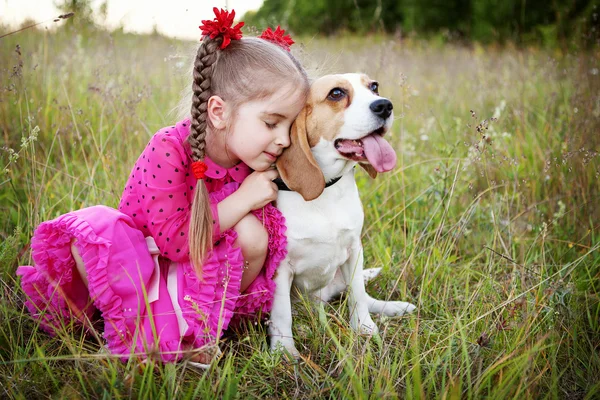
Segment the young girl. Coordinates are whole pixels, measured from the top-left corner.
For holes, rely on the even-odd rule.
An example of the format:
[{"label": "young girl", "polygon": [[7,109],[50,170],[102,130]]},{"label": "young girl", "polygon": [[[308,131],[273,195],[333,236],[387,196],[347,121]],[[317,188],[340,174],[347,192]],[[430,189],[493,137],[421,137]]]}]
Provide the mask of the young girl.
[{"label": "young girl", "polygon": [[188,351],[195,350],[192,360],[208,363],[213,356],[200,350],[213,346],[232,320],[268,312],[271,308],[274,286],[271,277],[286,254],[285,222],[279,211],[270,204],[277,197],[277,186],[271,181],[278,176],[272,166],[285,147],[290,145],[289,131],[293,121],[303,106],[309,89],[306,73],[289,51],[291,39],[280,30],[268,30],[259,38],[241,38],[240,24],[232,27],[234,14],[215,9],[216,18],[201,25],[204,37],[194,60],[191,117],[158,131],[152,138],[134,166],[125,187],[118,211],[104,206],[96,206],[72,212],[39,225],[32,239],[32,257],[36,265],[18,268],[23,289],[28,296],[27,307],[45,330],[52,332],[72,320],[87,326],[94,312],[99,309],[104,319],[104,337],[109,350],[125,359],[133,355],[146,359],[151,352],[167,362],[180,360]]}]

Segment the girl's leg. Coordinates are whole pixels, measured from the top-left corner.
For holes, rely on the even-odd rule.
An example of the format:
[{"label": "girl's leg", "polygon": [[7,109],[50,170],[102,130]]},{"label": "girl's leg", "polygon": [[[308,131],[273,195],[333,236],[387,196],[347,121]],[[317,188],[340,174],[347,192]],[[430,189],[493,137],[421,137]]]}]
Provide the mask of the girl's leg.
[{"label": "girl's leg", "polygon": [[[258,219],[253,214],[248,214],[233,227],[238,236],[234,244],[241,248],[244,259],[244,263],[240,291],[243,293],[259,274],[264,264],[266,258],[268,247],[268,235],[266,230]],[[201,368],[207,368],[219,352],[218,346],[207,346],[204,350],[190,358],[190,361],[201,364]]]},{"label": "girl's leg", "polygon": [[259,220],[253,214],[248,214],[233,227],[238,235],[235,245],[241,248],[244,259],[244,270],[242,275],[242,279],[240,291],[243,293],[259,274],[264,264],[266,258],[268,247],[268,234],[265,228]]},{"label": "girl's leg", "polygon": [[196,354],[190,358],[191,362],[203,364],[203,366],[198,366],[202,368],[207,368],[215,358],[221,354],[220,348],[216,345],[210,345],[212,346],[207,346],[198,354]]},{"label": "girl's leg", "polygon": [[87,272],[86,272],[84,264],[78,250],[75,245],[76,239],[72,239],[71,242],[71,252],[73,257],[76,262],[76,268],[82,280],[86,287],[87,289],[88,285]]}]

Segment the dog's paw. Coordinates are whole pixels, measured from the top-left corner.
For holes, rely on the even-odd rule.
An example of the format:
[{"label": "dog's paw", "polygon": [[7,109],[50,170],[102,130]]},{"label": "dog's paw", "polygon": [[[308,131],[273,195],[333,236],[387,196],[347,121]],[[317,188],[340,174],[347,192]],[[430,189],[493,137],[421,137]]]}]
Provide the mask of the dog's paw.
[{"label": "dog's paw", "polygon": [[293,341],[272,341],[271,346],[271,353],[282,353],[286,357],[288,361],[294,362],[301,357],[300,353],[295,347]]},{"label": "dog's paw", "polygon": [[416,306],[412,304],[407,302],[395,301],[389,301],[383,306],[381,314],[390,317],[400,316],[411,313],[416,309]]},{"label": "dog's paw", "polygon": [[361,324],[359,328],[358,333],[362,335],[369,335],[369,336],[377,334],[379,330],[376,324],[372,321],[368,322],[365,322]]},{"label": "dog's paw", "polygon": [[372,335],[376,334],[380,331],[377,326],[370,316],[366,315],[364,318],[358,319],[360,318],[351,318],[350,323],[351,328],[355,331],[361,335]]},{"label": "dog's paw", "polygon": [[383,268],[368,268],[370,269],[365,269],[362,271],[363,277],[364,282],[366,283],[377,277],[381,272]]}]

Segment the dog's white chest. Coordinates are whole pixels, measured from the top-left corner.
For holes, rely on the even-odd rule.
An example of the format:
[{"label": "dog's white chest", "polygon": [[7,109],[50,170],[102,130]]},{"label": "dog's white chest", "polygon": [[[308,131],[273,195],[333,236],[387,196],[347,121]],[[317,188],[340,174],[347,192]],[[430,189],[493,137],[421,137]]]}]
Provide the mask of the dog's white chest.
[{"label": "dog's white chest", "polygon": [[338,268],[350,258],[353,249],[360,245],[360,235],[362,228],[364,216],[353,174],[348,173],[334,185],[326,189],[320,197],[310,202],[305,202],[298,193],[290,192],[279,192],[278,207],[282,212],[286,220],[288,244],[288,263],[293,272],[295,286],[302,291],[311,292],[322,288],[332,281]]}]

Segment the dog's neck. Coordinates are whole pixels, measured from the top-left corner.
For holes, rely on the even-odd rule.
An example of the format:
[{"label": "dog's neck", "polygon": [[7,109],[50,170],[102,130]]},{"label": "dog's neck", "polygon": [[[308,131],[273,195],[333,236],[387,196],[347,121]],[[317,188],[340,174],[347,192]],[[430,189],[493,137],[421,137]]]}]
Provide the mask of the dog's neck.
[{"label": "dog's neck", "polygon": [[[327,142],[322,141],[311,149],[314,157],[322,172],[326,183],[325,188],[335,185],[342,177],[356,166],[357,162],[340,158],[327,149]],[[278,178],[273,181],[277,186],[279,190],[285,191],[289,191],[291,190],[281,178]]]},{"label": "dog's neck", "polygon": [[322,139],[318,144],[311,149],[312,153],[320,168],[324,176],[326,183],[330,182],[343,176],[354,168],[357,162],[340,158],[339,159],[339,154],[331,152],[331,145]]}]

